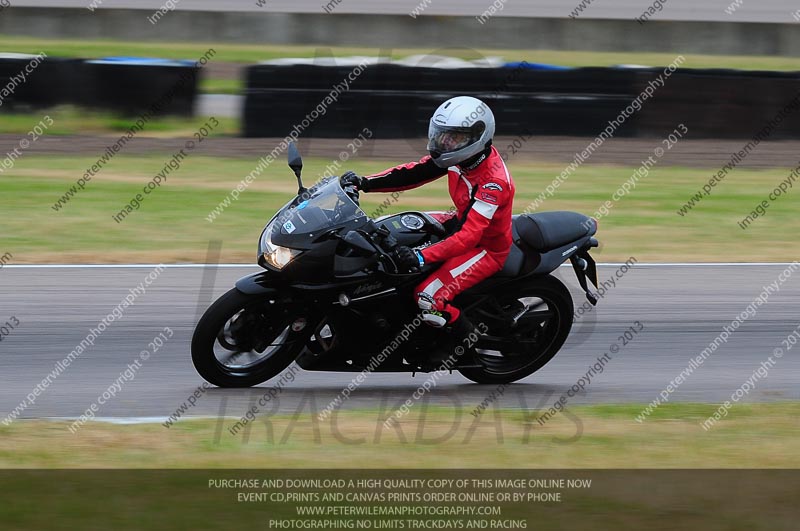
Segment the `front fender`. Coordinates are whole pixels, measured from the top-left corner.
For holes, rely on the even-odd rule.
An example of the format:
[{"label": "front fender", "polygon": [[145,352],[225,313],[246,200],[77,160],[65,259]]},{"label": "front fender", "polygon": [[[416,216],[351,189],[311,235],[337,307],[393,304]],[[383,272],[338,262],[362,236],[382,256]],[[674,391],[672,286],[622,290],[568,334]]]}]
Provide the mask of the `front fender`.
[{"label": "front fender", "polygon": [[275,281],[275,273],[268,271],[261,271],[246,276],[239,279],[235,284],[236,289],[245,294],[250,295],[277,293],[278,290],[274,287]]}]

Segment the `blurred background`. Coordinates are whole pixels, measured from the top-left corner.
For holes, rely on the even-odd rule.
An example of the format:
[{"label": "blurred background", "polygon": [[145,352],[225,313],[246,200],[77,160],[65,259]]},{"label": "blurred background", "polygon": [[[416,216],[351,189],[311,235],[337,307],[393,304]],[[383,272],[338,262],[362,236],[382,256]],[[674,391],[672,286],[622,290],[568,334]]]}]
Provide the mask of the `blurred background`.
[{"label": "blurred background", "polygon": [[[555,2],[421,0],[417,2],[236,0],[224,3],[201,0],[5,0],[0,11],[0,152],[7,154],[0,177],[7,192],[2,199],[9,251],[17,262],[194,261],[210,240],[225,239],[224,261],[252,261],[253,243],[270,212],[287,200],[293,182],[282,164],[263,164],[265,154],[281,155],[280,141],[295,128],[307,160],[306,181],[352,169],[365,175],[423,156],[428,116],[442,100],[461,93],[484,98],[498,118],[496,144],[518,182],[516,211],[568,209],[594,214],[660,145],[664,153],[607,216],[603,211],[604,258],[754,260],[780,256],[788,239],[775,229],[792,222],[789,198],[771,203],[768,217],[738,225],[797,165],[798,113],[788,109],[800,89],[798,8],[789,0],[691,2],[687,0]],[[442,182],[387,205],[384,212],[450,206]],[[118,216],[192,137],[198,144],[151,197]],[[694,203],[690,200],[728,163],[732,176]],[[618,123],[586,161],[574,162],[614,119]],[[738,160],[731,158],[772,122],[761,143]],[[540,194],[572,164],[555,193]],[[667,228],[681,231],[681,242],[660,237]],[[232,198],[229,193],[249,174],[252,182]],[[364,207],[378,208],[386,199],[369,195]],[[759,241],[760,247],[730,247],[741,240]]]},{"label": "blurred background", "polygon": [[[172,267],[131,314],[19,417],[46,419],[0,426],[0,461],[4,467],[342,467],[490,467],[619,468],[797,467],[797,360],[790,357],[710,434],[698,427],[796,327],[797,288],[787,283],[766,310],[644,424],[633,420],[713,337],[787,266],[797,255],[797,178],[800,173],[800,4],[787,0],[227,0],[0,0],[0,275],[5,313],[23,324],[2,342],[2,415],[10,414],[50,369],[147,273],[145,264],[225,263],[214,286],[214,268]],[[619,263],[637,263],[629,277],[588,316],[577,315],[573,335],[559,358],[504,397],[492,414],[506,422],[506,442],[496,439],[494,427],[474,431],[469,411],[493,391],[453,375],[436,390],[432,411],[412,418],[444,433],[453,410],[464,418],[458,438],[435,446],[396,438],[377,439],[375,409],[407,399],[422,380],[376,374],[341,418],[347,436],[362,435],[374,444],[343,444],[337,431],[320,442],[313,419],[293,432],[299,413],[326,405],[353,375],[303,372],[287,391],[276,414],[255,426],[253,440],[229,437],[221,425],[241,416],[265,389],[211,389],[177,426],[164,425],[202,382],[191,366],[188,346],[197,315],[238,277],[255,269],[257,240],[265,224],[297,192],[296,181],[284,162],[287,134],[299,138],[306,184],[351,170],[365,176],[424,156],[428,118],[442,100],[466,93],[486,100],[498,119],[495,143],[516,181],[515,211],[574,210],[599,218],[601,279],[620,280]],[[579,378],[610,343],[640,318],[647,332],[560,418],[528,441],[532,415]],[[148,340],[169,324],[176,337],[101,414],[113,423],[90,423],[76,436],[65,428],[110,384]],[[362,206],[368,214],[451,208],[443,179],[402,195],[362,194]],[[748,524],[768,513],[788,529],[796,522],[787,511],[755,511],[724,499],[724,506],[742,511],[735,521]],[[664,511],[650,503],[652,489],[640,488],[650,516],[637,527],[665,528]],[[16,268],[27,264],[80,264],[78,268]],[[684,515],[714,514],[705,504]],[[120,267],[84,268],[83,264],[115,264]],[[719,262],[757,262],[737,268]],[[576,306],[585,302],[575,284]]]}]

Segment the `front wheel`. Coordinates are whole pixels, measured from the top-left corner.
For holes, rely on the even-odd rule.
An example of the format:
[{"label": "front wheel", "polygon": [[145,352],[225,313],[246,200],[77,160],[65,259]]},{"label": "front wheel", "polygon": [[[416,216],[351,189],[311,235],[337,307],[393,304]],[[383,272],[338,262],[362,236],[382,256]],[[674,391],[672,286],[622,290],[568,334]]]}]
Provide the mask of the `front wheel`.
[{"label": "front wheel", "polygon": [[277,375],[293,362],[303,347],[307,322],[300,309],[294,304],[264,295],[247,295],[234,288],[226,293],[210,306],[198,323],[193,336],[191,347],[193,363],[199,374],[211,384],[221,387],[249,387],[263,382]]},{"label": "front wheel", "polygon": [[573,302],[569,290],[556,278],[549,275],[534,280],[522,286],[516,286],[508,292],[501,292],[486,301],[468,314],[474,324],[483,323],[488,328],[487,335],[497,339],[499,343],[486,348],[481,348],[481,339],[477,341],[475,358],[479,367],[458,369],[467,378],[479,384],[502,384],[514,382],[535,373],[555,356],[566,340],[571,329],[573,317]]}]

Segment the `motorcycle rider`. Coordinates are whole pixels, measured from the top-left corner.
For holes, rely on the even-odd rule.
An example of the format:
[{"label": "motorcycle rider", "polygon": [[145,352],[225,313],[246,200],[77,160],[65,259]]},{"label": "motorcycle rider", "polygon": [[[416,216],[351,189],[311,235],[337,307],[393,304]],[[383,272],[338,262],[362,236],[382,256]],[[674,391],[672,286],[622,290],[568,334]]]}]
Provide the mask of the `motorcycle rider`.
[{"label": "motorcycle rider", "polygon": [[457,209],[449,214],[431,214],[453,231],[444,240],[418,250],[400,245],[392,254],[398,265],[408,270],[432,263],[441,263],[440,267],[415,288],[415,300],[422,312],[422,320],[435,327],[449,327],[452,339],[451,352],[456,358],[465,351],[467,338],[476,328],[452,303],[455,296],[501,270],[512,245],[512,207],[515,189],[511,176],[499,153],[491,144],[495,129],[494,115],[485,103],[473,97],[459,96],[446,101],[437,108],[430,120],[427,147],[429,154],[418,161],[397,166],[380,173],[364,177],[348,172],[341,176],[342,186],[354,186],[365,192],[389,192],[413,189],[447,175],[450,195]]}]

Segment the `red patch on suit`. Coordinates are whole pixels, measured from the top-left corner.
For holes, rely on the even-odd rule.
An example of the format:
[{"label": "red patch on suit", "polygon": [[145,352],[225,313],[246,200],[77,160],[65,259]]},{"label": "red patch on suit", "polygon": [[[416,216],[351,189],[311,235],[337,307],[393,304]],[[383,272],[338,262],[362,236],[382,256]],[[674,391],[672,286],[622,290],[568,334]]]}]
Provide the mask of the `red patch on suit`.
[{"label": "red patch on suit", "polygon": [[497,203],[498,200],[496,196],[485,192],[481,192],[480,196],[481,200],[494,203]]}]

